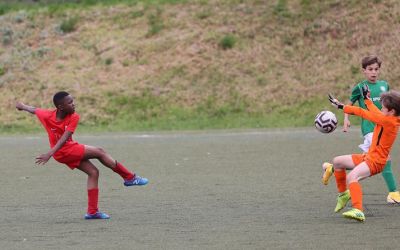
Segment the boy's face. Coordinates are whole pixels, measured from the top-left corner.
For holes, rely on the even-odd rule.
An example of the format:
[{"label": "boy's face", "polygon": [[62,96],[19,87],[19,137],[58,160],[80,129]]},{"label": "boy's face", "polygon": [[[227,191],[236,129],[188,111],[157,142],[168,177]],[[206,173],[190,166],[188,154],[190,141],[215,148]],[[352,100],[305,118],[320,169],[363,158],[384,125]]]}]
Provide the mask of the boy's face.
[{"label": "boy's face", "polygon": [[380,68],[377,62],[373,64],[369,65],[364,69],[363,68],[363,72],[366,78],[369,82],[374,83],[376,82],[378,77]]},{"label": "boy's face", "polygon": [[59,105],[59,109],[68,114],[71,114],[75,112],[75,106],[73,97],[70,95],[66,96],[62,99],[62,104]]},{"label": "boy's face", "polygon": [[394,109],[390,110],[383,104],[382,103],[382,108],[381,110],[384,115],[389,116],[394,116],[395,114],[395,113]]}]

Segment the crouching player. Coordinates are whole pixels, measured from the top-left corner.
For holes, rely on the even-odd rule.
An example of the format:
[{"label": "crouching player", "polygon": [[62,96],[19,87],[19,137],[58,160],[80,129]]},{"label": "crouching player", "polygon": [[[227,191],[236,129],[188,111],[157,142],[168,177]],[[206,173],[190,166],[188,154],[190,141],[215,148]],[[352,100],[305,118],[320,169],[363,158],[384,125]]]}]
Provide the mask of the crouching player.
[{"label": "crouching player", "polygon": [[73,97],[67,92],[62,91],[54,94],[53,101],[56,109],[52,110],[41,109],[26,105],[20,102],[16,102],[16,108],[21,111],[26,111],[32,114],[35,114],[47,132],[51,149],[46,153],[39,156],[35,159],[37,164],[44,164],[52,157],[57,161],[66,165],[71,169],[77,168],[88,175],[87,183],[88,203],[87,212],[84,219],[109,219],[110,216],[98,210],[98,199],[99,191],[98,187],[99,171],[89,159],[97,159],[105,166],[109,168],[121,176],[124,180],[124,186],[144,185],[148,183],[148,180],[137,175],[126,168],[120,163],[115,160],[106,152],[100,148],[92,146],[80,144],[73,140],[72,136],[78,124],[79,116],[75,111],[75,106]]},{"label": "crouching player", "polygon": [[[365,216],[363,212],[362,197],[362,189],[359,181],[382,172],[388,158],[391,149],[397,135],[400,124],[400,93],[395,91],[386,92],[381,94],[382,109],[380,110],[376,107],[370,99],[370,93],[367,85],[363,85],[362,90],[362,94],[367,108],[366,110],[358,107],[345,105],[330,95],[329,100],[333,106],[339,109],[343,109],[344,113],[358,116],[375,123],[371,147],[367,153],[361,154],[354,154],[338,156],[333,159],[334,176],[335,176],[338,191],[337,204],[334,211],[338,212],[344,208],[351,198],[352,204],[352,209],[343,213],[344,217],[361,221],[365,221]],[[325,177],[329,177],[329,173],[324,173]],[[352,170],[346,174],[346,169]]]}]

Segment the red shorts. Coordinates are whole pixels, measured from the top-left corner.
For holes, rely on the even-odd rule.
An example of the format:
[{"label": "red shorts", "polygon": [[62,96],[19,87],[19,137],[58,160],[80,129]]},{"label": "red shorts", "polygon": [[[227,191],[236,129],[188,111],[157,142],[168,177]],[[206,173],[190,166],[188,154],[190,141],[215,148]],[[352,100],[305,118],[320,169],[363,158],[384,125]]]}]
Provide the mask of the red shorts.
[{"label": "red shorts", "polygon": [[374,162],[367,158],[367,154],[352,154],[352,159],[355,166],[359,165],[360,163],[365,161],[367,164],[370,170],[371,176],[375,175],[383,171],[385,164],[381,164],[376,162]]},{"label": "red shorts", "polygon": [[73,144],[65,145],[53,155],[53,158],[57,161],[61,163],[66,164],[70,169],[74,169],[78,167],[80,164],[85,152],[85,146],[81,144],[75,143]]}]

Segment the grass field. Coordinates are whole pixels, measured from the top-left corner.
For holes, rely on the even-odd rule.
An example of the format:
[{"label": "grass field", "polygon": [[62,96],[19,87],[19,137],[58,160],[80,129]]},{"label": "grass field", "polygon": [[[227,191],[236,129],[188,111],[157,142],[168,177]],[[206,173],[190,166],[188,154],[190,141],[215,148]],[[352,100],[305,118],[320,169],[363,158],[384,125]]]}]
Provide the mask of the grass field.
[{"label": "grass field", "polygon": [[[100,209],[110,214],[112,218],[106,221],[85,221],[83,217],[86,206],[86,177],[78,171],[72,171],[52,160],[44,167],[34,167],[34,157],[48,149],[47,139],[43,134],[31,136],[0,136],[0,145],[3,150],[0,181],[2,185],[0,204],[2,219],[0,226],[0,244],[2,249],[337,249],[341,247],[345,249],[397,249],[400,220],[400,206],[386,205],[386,188],[381,175],[362,181],[366,214],[366,223],[345,220],[340,214],[333,214],[336,193],[334,181],[327,186],[321,184],[321,163],[337,155],[359,151],[357,145],[360,141],[359,128],[354,128],[347,134],[337,131],[329,135],[324,135],[311,129],[242,130],[212,131],[175,133],[117,133],[80,135],[75,138],[80,142],[103,147],[117,159],[151,181],[146,187],[125,188],[119,176],[96,163],[100,169]],[[397,143],[393,151],[393,167],[395,175],[399,177],[399,159]]]}]

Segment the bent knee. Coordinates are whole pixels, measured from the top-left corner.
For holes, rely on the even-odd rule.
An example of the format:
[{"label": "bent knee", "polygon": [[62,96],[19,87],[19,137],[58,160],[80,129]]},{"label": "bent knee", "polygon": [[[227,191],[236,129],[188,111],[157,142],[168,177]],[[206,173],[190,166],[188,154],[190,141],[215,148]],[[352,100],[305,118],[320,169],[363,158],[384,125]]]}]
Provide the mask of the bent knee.
[{"label": "bent knee", "polygon": [[95,150],[97,156],[101,157],[105,155],[106,155],[106,151],[102,148],[100,147],[96,147]]},{"label": "bent knee", "polygon": [[348,185],[352,183],[353,182],[359,182],[361,179],[361,177],[356,173],[352,171],[353,172],[351,172],[346,176],[346,180]]},{"label": "bent knee", "polygon": [[99,170],[96,168],[92,168],[88,173],[89,176],[93,177],[97,177],[98,179],[99,175]]},{"label": "bent knee", "polygon": [[335,168],[344,168],[343,162],[342,161],[340,157],[336,157],[334,158],[333,159],[332,163],[334,167]]}]

